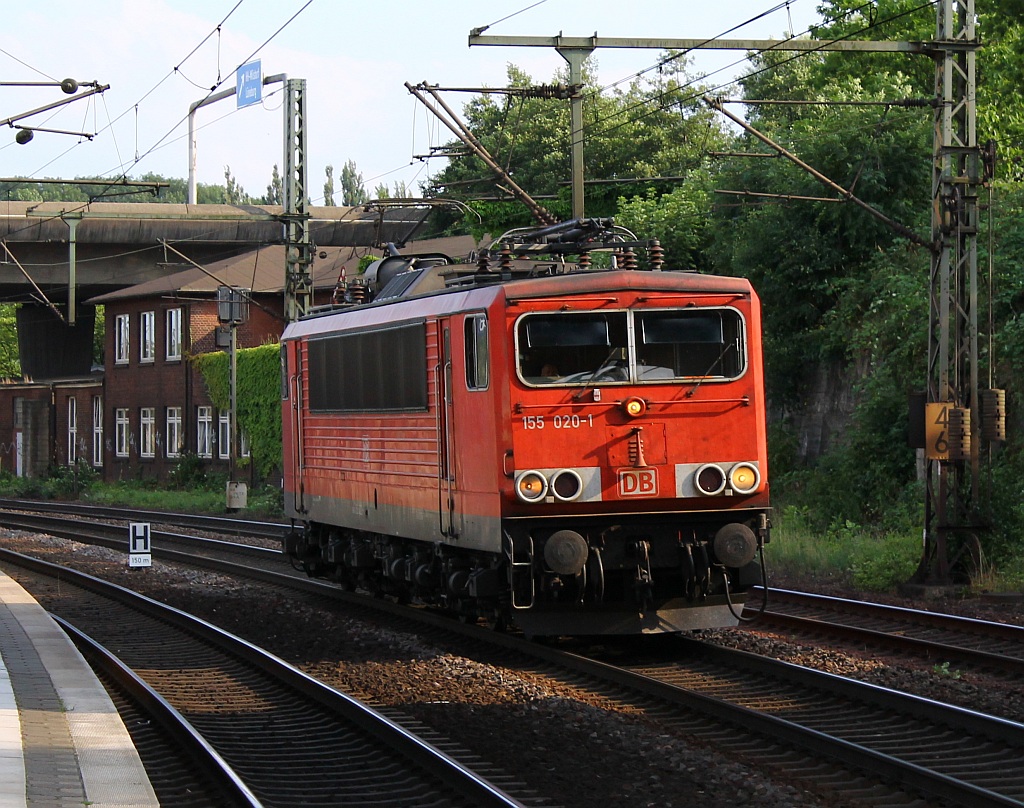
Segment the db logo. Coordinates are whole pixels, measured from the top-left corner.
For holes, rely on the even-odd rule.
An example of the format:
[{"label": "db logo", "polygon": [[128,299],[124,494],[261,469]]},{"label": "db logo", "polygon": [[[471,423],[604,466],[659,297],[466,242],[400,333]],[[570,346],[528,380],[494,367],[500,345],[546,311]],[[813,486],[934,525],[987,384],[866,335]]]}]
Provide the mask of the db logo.
[{"label": "db logo", "polygon": [[618,492],[620,497],[652,497],[658,494],[657,470],[653,468],[622,470],[618,471]]}]

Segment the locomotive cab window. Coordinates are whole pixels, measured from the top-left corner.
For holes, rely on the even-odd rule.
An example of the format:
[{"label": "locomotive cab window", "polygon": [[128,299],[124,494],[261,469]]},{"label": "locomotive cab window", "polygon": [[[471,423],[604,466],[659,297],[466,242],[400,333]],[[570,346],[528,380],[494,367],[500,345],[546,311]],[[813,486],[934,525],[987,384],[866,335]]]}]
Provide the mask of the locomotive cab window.
[{"label": "locomotive cab window", "polygon": [[489,369],[488,326],[486,314],[466,316],[464,331],[465,343],[466,377],[467,390],[483,390],[489,386]]},{"label": "locomotive cab window", "polygon": [[693,378],[732,379],[742,375],[745,368],[745,347],[742,317],[737,311],[731,309],[651,311],[637,313],[637,377],[639,381],[665,379]]},{"label": "locomotive cab window", "polygon": [[517,328],[518,368],[520,378],[530,385],[560,385],[582,383],[589,381],[628,381],[628,333],[626,312],[588,312],[526,315],[519,322]]}]

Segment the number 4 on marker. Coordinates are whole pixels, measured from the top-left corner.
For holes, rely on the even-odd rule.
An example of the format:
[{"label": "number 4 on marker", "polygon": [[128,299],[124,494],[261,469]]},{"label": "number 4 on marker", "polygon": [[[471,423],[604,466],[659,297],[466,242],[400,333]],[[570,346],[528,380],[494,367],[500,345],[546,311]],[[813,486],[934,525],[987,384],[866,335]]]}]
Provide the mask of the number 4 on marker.
[{"label": "number 4 on marker", "polygon": [[950,403],[946,402],[926,403],[926,457],[930,460],[947,460],[949,452],[948,428]]}]

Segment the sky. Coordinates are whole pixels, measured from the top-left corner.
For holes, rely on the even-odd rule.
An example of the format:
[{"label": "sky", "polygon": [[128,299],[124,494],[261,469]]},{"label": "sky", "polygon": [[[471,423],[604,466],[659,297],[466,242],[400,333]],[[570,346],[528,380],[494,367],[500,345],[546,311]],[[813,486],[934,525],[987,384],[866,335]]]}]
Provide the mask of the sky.
[{"label": "sky", "polygon": [[[443,159],[419,159],[453,136],[404,86],[405,82],[465,88],[504,87],[509,63],[526,71],[536,83],[550,83],[567,62],[548,47],[468,47],[469,30],[489,26],[485,35],[677,38],[783,38],[791,31],[800,34],[817,21],[816,0],[631,0],[488,0],[200,0],[47,0],[43,3],[6,3],[0,35],[0,122],[75,133],[36,132],[28,144],[15,143],[16,129],[0,130],[0,177],[61,178],[155,174],[188,177],[188,107],[216,90],[234,87],[237,67],[259,58],[264,76],[279,74],[306,80],[308,194],[315,205],[322,201],[326,164],[334,165],[336,189],[342,165],[353,159],[369,193],[381,183],[403,182],[412,189],[445,167]],[[257,198],[265,193],[275,164],[283,168],[283,94],[280,83],[264,86],[262,101],[239,109],[233,96],[196,111],[196,172],[199,183],[223,184],[226,165],[246,192]],[[645,49],[598,49],[595,54],[600,85],[611,85],[655,66],[660,52]],[[689,70],[713,73],[712,81],[732,79],[745,69],[742,52],[697,52]],[[66,78],[110,86],[103,93],[22,119],[21,114],[69,97],[57,86],[15,86],[22,82],[59,82]],[[458,112],[473,94],[446,92],[445,101]]]}]

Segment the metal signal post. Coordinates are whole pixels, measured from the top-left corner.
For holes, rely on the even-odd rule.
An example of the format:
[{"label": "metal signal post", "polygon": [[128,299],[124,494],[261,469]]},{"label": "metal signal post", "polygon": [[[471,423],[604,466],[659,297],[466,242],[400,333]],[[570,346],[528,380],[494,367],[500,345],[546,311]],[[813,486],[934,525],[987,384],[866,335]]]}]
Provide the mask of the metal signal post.
[{"label": "metal signal post", "polygon": [[309,312],[312,300],[313,286],[311,272],[313,250],[310,237],[307,188],[308,182],[306,137],[306,79],[290,79],[286,82],[285,136],[283,189],[286,261],[285,315],[289,323]]},{"label": "metal signal post", "polygon": [[926,447],[926,477],[924,551],[914,582],[925,584],[949,583],[958,555],[979,550],[978,531],[988,526],[981,514],[980,479],[981,455],[1003,439],[1003,427],[982,428],[1002,419],[1000,393],[992,390],[979,391],[979,298],[977,256],[979,221],[978,195],[986,179],[976,133],[976,51],[980,46],[975,27],[974,0],[942,0],[938,5],[936,41],[929,44],[936,62],[931,232],[934,248],[931,264],[926,426],[940,436]]}]

